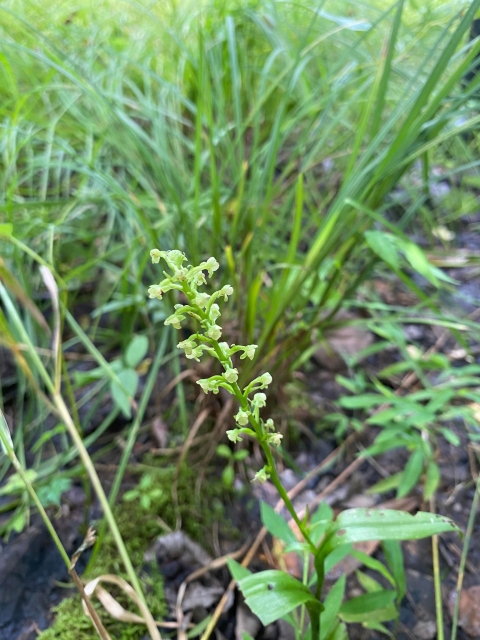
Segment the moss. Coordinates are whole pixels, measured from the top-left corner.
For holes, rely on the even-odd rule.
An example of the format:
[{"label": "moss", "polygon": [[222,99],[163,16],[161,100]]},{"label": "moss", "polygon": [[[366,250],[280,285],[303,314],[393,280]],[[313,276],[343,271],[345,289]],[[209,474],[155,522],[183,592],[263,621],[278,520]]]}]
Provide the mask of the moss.
[{"label": "moss", "polygon": [[39,635],[40,640],[90,640],[97,636],[90,621],[84,614],[79,597],[75,596],[64,599],[58,606],[53,609],[56,615],[55,622],[53,626]]},{"label": "moss", "polygon": [[[144,586],[147,602],[153,617],[160,620],[166,613],[162,577],[156,565],[146,566],[144,562],[144,553],[157,536],[165,532],[160,523],[159,518],[173,529],[176,525],[177,513],[171,501],[171,487],[175,472],[175,467],[162,467],[157,459],[146,458],[143,464],[139,466],[143,473],[153,476],[155,486],[163,488],[162,493],[152,498],[148,510],[141,507],[140,500],[121,501],[113,511],[133,565]],[[183,530],[194,539],[205,545],[205,535],[215,520],[223,520],[222,489],[219,483],[206,483],[202,488],[201,505],[195,504],[194,492],[195,474],[191,469],[185,466],[178,480],[178,501]],[[53,625],[39,636],[39,640],[90,640],[97,637],[90,620],[84,614],[79,595],[64,599],[53,611],[57,614]],[[91,579],[103,574],[113,573],[128,580],[111,534],[107,532],[92,568],[84,578]],[[101,618],[112,638],[119,640],[139,640],[146,635],[146,626],[118,622],[110,617],[95,600],[94,602]],[[124,608],[137,612],[135,606],[121,591],[108,588]]]}]

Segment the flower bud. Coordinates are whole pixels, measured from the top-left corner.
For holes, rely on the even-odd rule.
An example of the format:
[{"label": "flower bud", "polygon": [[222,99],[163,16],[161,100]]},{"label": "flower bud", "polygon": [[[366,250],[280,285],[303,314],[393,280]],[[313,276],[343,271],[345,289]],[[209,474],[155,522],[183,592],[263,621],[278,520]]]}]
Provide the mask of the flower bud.
[{"label": "flower bud", "polygon": [[275,433],[268,435],[267,440],[268,443],[278,447],[281,443],[281,439],[283,438],[283,435],[279,433]]},{"label": "flower bud", "polygon": [[162,299],[162,293],[163,293],[162,289],[160,285],[151,285],[148,289],[149,298],[156,298],[160,300]]},{"label": "flower bud", "polygon": [[201,379],[197,381],[197,384],[199,384],[204,392],[207,393],[211,391],[216,395],[219,391],[219,383],[217,380],[210,378],[206,379]]},{"label": "flower bud", "polygon": [[196,297],[194,298],[193,303],[203,309],[206,307],[210,298],[210,295],[206,293],[198,293]]},{"label": "flower bud", "polygon": [[270,477],[269,473],[267,471],[267,467],[264,467],[256,473],[253,480],[257,480],[263,483]]},{"label": "flower bud", "polygon": [[195,341],[192,339],[187,339],[177,344],[177,348],[183,349],[188,358],[189,354],[190,355],[197,345]]},{"label": "flower bud", "polygon": [[200,345],[196,347],[189,353],[186,353],[186,358],[189,359],[194,359],[198,362],[199,362],[201,357],[203,354],[203,347],[204,346]]},{"label": "flower bud", "polygon": [[205,265],[205,269],[207,269],[210,278],[211,277],[212,277],[214,271],[218,270],[219,266],[219,264],[217,261],[214,257],[210,257],[206,262]]},{"label": "flower bud", "polygon": [[227,381],[228,382],[232,384],[236,382],[238,379],[238,370],[235,368],[228,368],[224,374],[223,372],[223,376]]},{"label": "flower bud", "polygon": [[152,263],[155,264],[159,263],[161,257],[161,253],[160,250],[156,249],[154,249],[150,251],[150,255],[152,259]]},{"label": "flower bud", "polygon": [[250,412],[247,412],[241,409],[240,408],[238,412],[235,416],[235,418],[236,422],[242,426],[248,424],[249,420]]},{"label": "flower bud", "polygon": [[243,355],[240,356],[240,359],[244,359],[248,357],[251,361],[252,360],[255,354],[255,349],[256,351],[257,345],[248,345],[244,347],[243,346],[244,351]]},{"label": "flower bud", "polygon": [[267,406],[266,405],[266,395],[263,393],[256,393],[253,398],[252,403],[254,405],[259,408]]},{"label": "flower bud", "polygon": [[265,388],[269,385],[270,385],[272,381],[272,377],[270,373],[267,372],[258,378],[258,381],[261,385],[260,389],[261,388]]},{"label": "flower bud", "polygon": [[218,296],[223,296],[225,301],[227,301],[228,297],[229,296],[233,294],[233,287],[230,285],[225,285],[225,286],[221,288],[218,292]]},{"label": "flower bud", "polygon": [[227,430],[226,433],[229,440],[235,443],[243,440],[242,439],[239,435],[241,433],[240,429],[234,429],[232,430]]},{"label": "flower bud", "polygon": [[222,331],[220,326],[214,324],[213,326],[210,326],[206,332],[206,335],[210,338],[214,340],[218,340],[221,336],[222,335]]},{"label": "flower bud", "polygon": [[181,323],[185,318],[185,316],[180,314],[177,313],[173,314],[167,318],[164,322],[165,326],[171,325],[177,330],[181,329]]},{"label": "flower bud", "polygon": [[221,315],[219,307],[216,303],[213,303],[210,308],[209,315],[211,321],[214,322]]},{"label": "flower bud", "polygon": [[267,430],[273,431],[275,427],[274,428],[274,423],[272,419],[270,418],[265,421],[264,426],[265,426]]}]

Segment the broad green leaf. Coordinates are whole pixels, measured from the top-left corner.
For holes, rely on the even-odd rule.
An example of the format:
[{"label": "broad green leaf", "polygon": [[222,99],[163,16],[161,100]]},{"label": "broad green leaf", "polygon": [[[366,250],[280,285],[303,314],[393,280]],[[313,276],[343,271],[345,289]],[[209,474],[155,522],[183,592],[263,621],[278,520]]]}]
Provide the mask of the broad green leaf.
[{"label": "broad green leaf", "polygon": [[297,607],[303,604],[315,607],[320,611],[321,605],[306,586],[288,574],[281,571],[267,570],[244,578],[239,581],[239,587],[242,592],[249,607],[265,626],[284,616]]},{"label": "broad green leaf", "polygon": [[419,448],[413,452],[408,461],[402,474],[402,477],[398,487],[397,494],[398,497],[403,497],[409,493],[416,485],[419,479],[423,469],[424,459],[423,451]]},{"label": "broad green leaf", "polygon": [[26,512],[24,508],[20,508],[15,511],[14,515],[10,519],[7,526],[7,531],[14,531],[18,533],[21,533],[25,527],[27,523],[26,518]]},{"label": "broad green leaf", "polygon": [[435,286],[439,287],[439,280],[443,280],[452,284],[456,284],[456,281],[450,278],[439,269],[433,266],[429,261],[422,249],[416,244],[405,239],[401,239],[397,237],[396,240],[397,244],[412,267],[416,271]]},{"label": "broad green leaf", "polygon": [[311,523],[315,523],[323,521],[332,521],[334,514],[333,509],[324,501],[313,514],[310,520]]},{"label": "broad green leaf", "polygon": [[[83,386],[93,381],[107,378],[107,375],[105,369],[101,367],[97,367],[86,372],[80,371],[74,371],[74,377],[75,383],[80,386]],[[110,369],[117,374],[121,371],[123,367],[121,359],[116,359],[109,363]]]},{"label": "broad green leaf", "polygon": [[368,489],[367,489],[366,493],[371,495],[376,494],[380,494],[391,490],[398,487],[402,476],[403,472],[399,472],[381,480]]},{"label": "broad green leaf", "polygon": [[221,444],[217,446],[216,451],[217,455],[227,459],[231,459],[232,457],[232,453],[231,448],[224,444]]},{"label": "broad green leaf", "polygon": [[62,494],[66,491],[69,490],[72,484],[72,479],[61,476],[59,477],[54,477],[49,484],[38,488],[37,495],[42,505],[45,507],[52,505],[59,506]]},{"label": "broad green leaf", "polygon": [[367,621],[363,623],[363,626],[368,629],[378,631],[388,636],[391,640],[395,640],[395,637],[382,623],[378,622],[371,621]]},{"label": "broad green leaf", "polygon": [[342,615],[365,614],[376,610],[385,608],[395,600],[395,592],[392,590],[385,590],[381,589],[351,599],[342,605],[340,611]]},{"label": "broad green leaf", "polygon": [[212,615],[207,615],[202,619],[200,623],[189,629],[189,630],[186,636],[188,640],[195,640],[199,638],[208,625],[211,619]]},{"label": "broad green leaf", "polygon": [[314,544],[318,544],[332,520],[333,518],[333,511],[329,505],[325,503],[322,503],[319,508],[315,511],[310,520],[310,536]]},{"label": "broad green leaf", "polygon": [[[370,569],[374,570],[378,572],[382,575],[395,587],[395,579],[386,568],[383,563],[367,554],[359,550],[354,549],[351,551],[351,555],[358,560],[365,566]],[[366,586],[362,585],[366,591],[368,590]]]},{"label": "broad green leaf", "polygon": [[417,539],[448,531],[461,531],[449,518],[425,512],[419,512],[414,516],[403,511],[358,508],[344,511],[336,519],[337,533],[333,537],[335,545],[372,540],[406,540]]},{"label": "broad green leaf", "polygon": [[139,497],[140,493],[137,489],[133,489],[128,491],[127,491],[123,494],[122,499],[127,502],[135,500]]},{"label": "broad green leaf", "polygon": [[374,444],[361,451],[359,455],[362,457],[374,456],[396,448],[405,446],[407,442],[406,434],[395,433],[394,430],[389,430],[384,433],[385,439],[377,437]]},{"label": "broad green leaf", "polygon": [[240,564],[231,558],[228,558],[227,561],[228,567],[232,576],[234,580],[239,581],[244,578],[253,574],[248,568],[244,567]]},{"label": "broad green leaf", "polygon": [[243,631],[242,636],[242,640],[254,640],[254,638],[249,634],[245,631]]},{"label": "broad green leaf", "polygon": [[325,640],[348,640],[349,636],[348,635],[347,628],[345,624],[341,622],[339,622],[334,629],[330,634]]},{"label": "broad green leaf", "polygon": [[[346,622],[362,622],[370,620],[380,622],[392,619],[397,617],[395,607],[391,605],[395,601],[396,593],[392,590],[382,590],[369,593],[353,598],[342,605],[339,614],[342,620]],[[375,617],[374,612],[378,613]]]},{"label": "broad green leaf", "polygon": [[114,381],[112,381],[110,386],[113,399],[116,405],[126,417],[130,417],[131,415],[130,397],[133,398],[136,392],[138,384],[138,375],[134,369],[123,369],[118,374],[118,378],[128,394],[128,396],[119,385]]},{"label": "broad green leaf", "polygon": [[361,571],[356,571],[355,574],[359,583],[364,590],[368,593],[378,592],[383,590],[382,585],[376,580],[372,577]]},{"label": "broad green leaf", "polygon": [[461,445],[461,441],[457,434],[456,434],[451,430],[447,428],[441,428],[440,430],[445,439],[448,442],[453,445],[457,447]]},{"label": "broad green leaf", "polygon": [[343,408],[350,409],[368,409],[379,405],[386,401],[384,397],[378,394],[363,394],[356,396],[344,396],[340,399],[339,403]]},{"label": "broad green leaf", "polygon": [[231,488],[233,484],[234,480],[234,470],[232,465],[230,464],[229,464],[223,469],[222,474],[222,481],[225,487],[227,488]]},{"label": "broad green leaf", "polygon": [[[25,485],[24,481],[18,473],[13,473],[8,479],[4,486],[0,487],[0,496],[7,495],[14,495],[20,493],[25,490]],[[33,469],[26,469],[25,474],[29,482],[32,484],[35,482],[38,476],[37,472]]]},{"label": "broad green leaf", "polygon": [[406,579],[402,551],[400,543],[396,540],[385,540],[382,544],[383,549],[386,560],[394,578],[397,591],[397,601],[400,602],[403,598],[406,592]]},{"label": "broad green leaf", "polygon": [[439,466],[433,460],[428,463],[426,474],[424,488],[424,496],[425,500],[429,500],[434,494],[439,484],[441,476]]},{"label": "broad green leaf", "polygon": [[151,498],[149,494],[141,494],[140,497],[140,503],[141,507],[145,510],[149,510],[151,503]]},{"label": "broad green leaf", "polygon": [[127,348],[125,354],[124,358],[126,365],[130,368],[135,368],[144,358],[148,351],[148,338],[143,335],[134,335]]},{"label": "broad green leaf", "polygon": [[263,524],[270,533],[287,544],[293,544],[298,542],[296,537],[292,530],[282,516],[275,512],[273,508],[265,502],[260,502],[261,514],[261,519]]},{"label": "broad green leaf", "polygon": [[346,576],[342,575],[335,583],[330,590],[324,601],[324,610],[321,614],[320,618],[321,622],[321,640],[325,640],[334,629],[344,596],[346,581]]},{"label": "broad green leaf", "polygon": [[8,237],[13,235],[13,225],[10,223],[4,223],[0,224],[0,236],[3,236]]},{"label": "broad green leaf", "polygon": [[233,459],[238,462],[245,460],[248,456],[249,454],[248,450],[244,449],[237,449],[233,454]]},{"label": "broad green leaf", "polygon": [[397,248],[390,234],[374,230],[366,231],[364,235],[368,245],[373,252],[396,271],[400,268]]},{"label": "broad green leaf", "polygon": [[325,568],[325,572],[328,573],[329,571],[352,551],[352,545],[350,544],[338,545],[326,558],[324,566]]}]

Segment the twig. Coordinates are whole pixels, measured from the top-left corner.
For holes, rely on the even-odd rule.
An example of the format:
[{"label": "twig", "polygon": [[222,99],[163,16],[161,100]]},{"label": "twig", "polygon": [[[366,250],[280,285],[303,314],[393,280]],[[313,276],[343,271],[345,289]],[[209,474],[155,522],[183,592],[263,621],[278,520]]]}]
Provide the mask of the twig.
[{"label": "twig", "polygon": [[216,559],[208,565],[200,568],[190,574],[182,583],[177,594],[176,609],[176,614],[178,629],[177,636],[177,640],[186,640],[187,638],[183,626],[183,615],[182,604],[186,589],[189,583],[212,570],[218,569],[226,565],[229,559],[236,559],[242,556],[248,548],[248,542],[237,551],[223,556]]}]

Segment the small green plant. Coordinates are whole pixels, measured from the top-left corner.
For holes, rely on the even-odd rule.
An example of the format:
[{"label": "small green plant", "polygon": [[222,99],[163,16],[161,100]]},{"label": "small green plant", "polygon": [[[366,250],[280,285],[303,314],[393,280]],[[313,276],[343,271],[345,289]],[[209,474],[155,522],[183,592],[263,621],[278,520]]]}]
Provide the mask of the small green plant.
[{"label": "small green plant", "polygon": [[[446,355],[438,353],[424,354],[418,345],[408,344],[402,330],[393,323],[383,322],[377,327],[373,321],[369,327],[386,342],[376,342],[375,348],[397,346],[401,359],[377,372],[371,382],[367,381],[361,372],[349,379],[339,375],[336,380],[352,394],[340,397],[338,404],[342,409],[355,413],[353,418],[339,412],[330,416],[341,435],[349,425],[358,430],[364,424],[380,429],[373,443],[361,453],[365,456],[377,456],[394,449],[404,448],[408,453],[408,460],[403,470],[382,480],[369,489],[369,493],[380,493],[395,489],[399,498],[405,496],[422,481],[424,499],[428,500],[434,495],[441,479],[440,469],[436,460],[439,443],[442,438],[455,447],[461,446],[460,430],[474,443],[480,438],[476,408],[479,400],[478,387],[480,366],[476,364],[452,367]],[[386,382],[394,375],[415,375],[422,383],[424,388],[400,395],[394,392]]]},{"label": "small green plant", "polygon": [[[148,350],[148,337],[141,335],[134,335],[127,347],[122,357],[114,360],[110,363],[111,370],[116,374],[117,380],[110,380],[110,391],[115,405],[123,414],[126,418],[131,418],[131,403],[130,399],[135,397],[138,388],[139,376],[136,370],[146,355]],[[85,372],[80,371],[75,373],[75,381],[80,386],[84,385],[96,380],[101,380],[106,378],[105,370],[101,367],[97,367],[89,371]]]},{"label": "small green plant", "polygon": [[222,483],[226,489],[231,489],[233,486],[235,470],[234,467],[236,462],[244,461],[248,456],[248,451],[245,449],[240,449],[236,451],[232,451],[226,444],[220,444],[216,450],[217,455],[227,460],[227,463],[222,472]]},{"label": "small green plant", "polygon": [[163,493],[162,489],[154,484],[154,478],[149,474],[144,474],[136,487],[124,493],[123,498],[124,501],[129,502],[134,500],[138,500],[142,509],[147,510],[149,509],[153,501],[161,497]]},{"label": "small green plant", "polygon": [[[227,432],[228,438],[235,443],[247,437],[257,440],[264,454],[265,464],[255,475],[255,480],[262,482],[271,479],[302,536],[300,542],[281,516],[266,504],[262,504],[262,521],[269,531],[287,544],[287,549],[301,554],[307,567],[302,582],[282,571],[271,570],[253,574],[231,561],[230,568],[249,606],[265,625],[281,618],[287,619],[296,629],[297,638],[321,639],[346,637],[345,622],[362,622],[375,625],[380,631],[382,623],[398,616],[393,603],[402,597],[401,584],[376,560],[375,568],[390,578],[393,589],[384,589],[367,578],[359,579],[368,593],[343,603],[345,579],[339,579],[324,600],[322,594],[325,573],[348,553],[359,553],[352,550],[352,543],[369,540],[394,541],[419,538],[458,529],[450,519],[419,511],[415,516],[394,510],[349,509],[343,512],[335,519],[332,509],[323,503],[310,519],[299,517],[278,475],[275,460],[276,450],[280,447],[282,437],[271,418],[265,419],[259,414],[266,405],[265,390],[273,380],[267,371],[240,388],[238,364],[235,359],[254,359],[256,344],[242,345],[230,344],[222,339],[223,329],[218,322],[221,314],[218,302],[223,297],[226,302],[234,288],[228,284],[210,294],[199,290],[206,282],[205,271],[211,277],[220,266],[213,256],[196,266],[184,266],[187,257],[179,250],[163,251],[154,248],[150,253],[153,263],[164,260],[170,272],[164,272],[164,279],[148,288],[150,298],[161,299],[168,291],[177,291],[187,302],[175,304],[173,313],[164,321],[179,331],[188,316],[197,322],[196,331],[177,344],[187,358],[199,361],[206,352],[220,363],[223,372],[198,381],[199,386],[207,393],[218,394],[220,386],[237,399],[238,407],[235,417],[237,427]],[[305,608],[309,613],[310,625],[304,630]],[[310,555],[313,557],[313,574],[308,571]],[[295,614],[300,606],[300,615]]]}]

